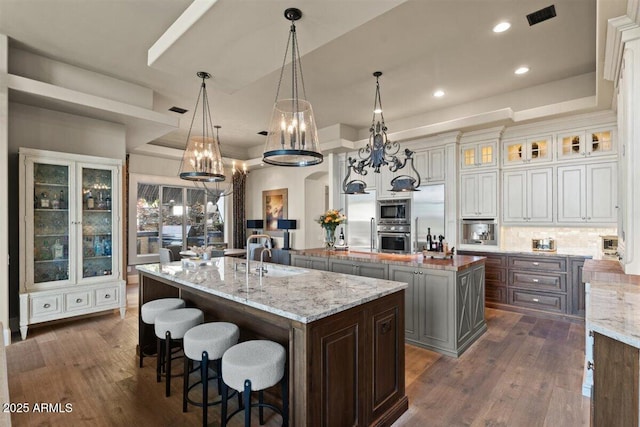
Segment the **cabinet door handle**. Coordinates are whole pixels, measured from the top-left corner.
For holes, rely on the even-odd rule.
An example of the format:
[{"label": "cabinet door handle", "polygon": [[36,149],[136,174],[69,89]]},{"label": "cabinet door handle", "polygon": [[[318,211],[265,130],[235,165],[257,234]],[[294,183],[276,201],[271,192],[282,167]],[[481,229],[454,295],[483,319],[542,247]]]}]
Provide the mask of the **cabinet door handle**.
[{"label": "cabinet door handle", "polygon": [[532,264],[535,266],[539,266],[539,262],[533,262]]},{"label": "cabinet door handle", "polygon": [[414,271],[414,274],[418,274],[418,272],[416,271]]},{"label": "cabinet door handle", "polygon": [[48,303],[45,303],[43,306],[44,309],[49,308],[52,306]]},{"label": "cabinet door handle", "polygon": [[588,361],[587,364],[587,369],[590,370],[595,371],[595,367],[593,362],[592,361]]},{"label": "cabinet door handle", "polygon": [[533,279],[531,280],[535,283],[538,283],[539,281],[539,279]]},{"label": "cabinet door handle", "polygon": [[81,298],[77,298],[75,302],[77,303],[81,303],[82,301],[82,299]]},{"label": "cabinet door handle", "polygon": [[593,330],[589,330],[588,334],[591,338],[592,336],[593,338],[594,334]]},{"label": "cabinet door handle", "polygon": [[419,274],[422,275],[423,273],[424,272],[420,271]]},{"label": "cabinet door handle", "polygon": [[380,331],[381,334],[385,334],[389,332],[391,329],[391,322],[389,319],[381,324]]},{"label": "cabinet door handle", "polygon": [[591,217],[587,217],[587,220],[591,220]]},{"label": "cabinet door handle", "polygon": [[105,294],[104,297],[105,299],[109,299],[111,297],[110,294]]},{"label": "cabinet door handle", "polygon": [[587,218],[583,217],[580,219],[584,220]]},{"label": "cabinet door handle", "polygon": [[539,302],[539,299],[537,298],[533,298],[532,301],[535,302]]}]

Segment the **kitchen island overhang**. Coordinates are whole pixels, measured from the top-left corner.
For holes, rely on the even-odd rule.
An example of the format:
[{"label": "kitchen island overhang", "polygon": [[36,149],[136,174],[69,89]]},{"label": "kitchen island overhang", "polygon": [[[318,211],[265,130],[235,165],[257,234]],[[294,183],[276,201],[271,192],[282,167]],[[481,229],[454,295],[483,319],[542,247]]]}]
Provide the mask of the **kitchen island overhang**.
[{"label": "kitchen island overhang", "polygon": [[[215,258],[206,265],[195,268],[183,268],[181,263],[151,264],[138,267],[140,278],[140,304],[158,298],[180,296],[191,306],[201,308],[205,313],[205,321],[230,321],[241,328],[241,339],[270,339],[284,345],[288,350],[290,424],[298,426],[337,425],[391,425],[408,407],[404,379],[404,307],[406,283],[264,263],[269,271],[262,278],[252,272],[247,283],[244,269],[236,269],[237,260],[230,258]],[[155,337],[151,329],[139,322],[139,341],[141,348],[152,348]]]}]

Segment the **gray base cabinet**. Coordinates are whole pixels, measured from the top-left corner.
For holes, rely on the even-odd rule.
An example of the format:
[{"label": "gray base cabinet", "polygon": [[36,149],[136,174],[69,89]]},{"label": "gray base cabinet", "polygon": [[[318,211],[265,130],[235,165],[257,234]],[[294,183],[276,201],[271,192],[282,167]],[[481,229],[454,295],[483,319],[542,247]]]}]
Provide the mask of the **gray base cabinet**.
[{"label": "gray base cabinet", "polygon": [[456,357],[463,353],[486,328],[484,313],[484,264],[460,272],[409,267],[397,265],[389,265],[389,280],[399,281],[409,283],[405,295],[405,339],[409,342],[445,354]]},{"label": "gray base cabinet", "polygon": [[329,262],[329,271],[339,273],[349,274],[386,280],[388,277],[388,264],[382,264],[366,262],[361,262],[346,260],[337,260],[331,259]]},{"label": "gray base cabinet", "polygon": [[327,271],[329,270],[329,262],[328,258],[305,256],[291,254],[291,265],[297,267]]}]

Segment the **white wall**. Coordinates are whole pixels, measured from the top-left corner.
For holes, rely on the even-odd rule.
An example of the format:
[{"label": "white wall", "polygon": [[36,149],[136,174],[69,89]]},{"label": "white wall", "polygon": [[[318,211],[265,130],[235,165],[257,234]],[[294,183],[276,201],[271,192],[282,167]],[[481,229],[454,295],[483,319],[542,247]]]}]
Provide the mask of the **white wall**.
[{"label": "white wall", "polygon": [[[8,98],[7,75],[8,47],[8,40],[7,36],[0,34],[0,170],[5,171],[4,173],[0,173],[0,203],[2,206],[0,209],[0,236],[9,236],[9,231],[8,224],[9,204],[7,203],[8,197],[8,181],[9,175],[5,172],[9,169],[8,158]],[[0,321],[2,324],[4,344],[10,344],[9,318],[9,269],[8,265],[9,261],[9,243],[7,237],[0,239]]]},{"label": "white wall", "polygon": [[58,112],[16,103],[9,103],[9,154],[16,154],[19,147],[24,147],[120,159],[124,161],[126,157],[125,138],[125,129],[124,125]]},{"label": "white wall", "polygon": [[[251,171],[247,178],[246,203],[246,219],[257,219],[262,218],[262,191],[284,188],[288,188],[288,218],[298,220],[298,229],[290,231],[291,243],[294,249],[302,249],[310,247],[318,247],[318,241],[307,241],[307,229],[321,231],[319,226],[313,219],[320,216],[323,212],[324,200],[324,186],[329,185],[328,163],[325,156],[325,161],[319,165],[307,167],[278,167],[266,166]],[[317,212],[305,209],[306,203],[315,206],[318,200],[322,200],[321,207]],[[283,237],[276,237],[277,247],[283,247]],[[317,191],[322,187],[321,193]],[[310,192],[306,192],[308,187]]]}]

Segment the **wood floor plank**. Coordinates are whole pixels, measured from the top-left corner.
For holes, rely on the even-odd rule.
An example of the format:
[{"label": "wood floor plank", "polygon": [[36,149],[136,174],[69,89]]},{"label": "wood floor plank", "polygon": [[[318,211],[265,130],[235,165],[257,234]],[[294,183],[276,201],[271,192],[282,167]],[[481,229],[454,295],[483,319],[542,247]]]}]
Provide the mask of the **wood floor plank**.
[{"label": "wood floor plank", "polygon": [[[405,373],[410,408],[393,426],[549,426],[576,427],[588,425],[589,400],[580,395],[584,344],[584,325],[539,318],[518,313],[487,308],[488,331],[459,358],[452,358],[410,345],[405,346],[406,368]],[[7,348],[8,376],[11,401],[73,403],[73,413],[45,413],[13,414],[12,419],[14,426],[180,426],[196,426],[201,424],[201,409],[191,406],[187,413],[182,413],[181,395],[182,379],[172,379],[172,397],[164,397],[164,382],[157,384],[155,376],[155,358],[146,359],[144,368],[139,369],[136,355],[137,331],[137,288],[128,287],[128,311],[124,320],[117,313],[32,328],[26,341],[17,341]],[[211,407],[209,411],[210,425],[219,426],[219,407]],[[269,413],[266,426],[281,426],[280,416]],[[230,427],[243,425],[242,416],[232,419]],[[257,410],[251,417],[257,426]]]}]

